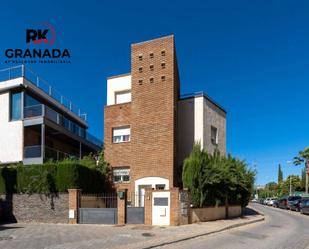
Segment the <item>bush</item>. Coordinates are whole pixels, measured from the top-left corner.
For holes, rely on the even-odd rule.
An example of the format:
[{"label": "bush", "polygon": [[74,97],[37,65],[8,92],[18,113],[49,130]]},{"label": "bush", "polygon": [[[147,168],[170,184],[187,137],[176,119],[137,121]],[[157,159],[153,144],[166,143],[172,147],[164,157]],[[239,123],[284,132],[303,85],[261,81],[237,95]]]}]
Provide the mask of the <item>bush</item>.
[{"label": "bush", "polygon": [[192,202],[195,207],[201,207],[219,205],[227,205],[231,204],[245,206],[248,204],[253,188],[255,172],[248,169],[245,162],[230,156],[221,156],[217,150],[213,155],[212,155],[201,149],[199,144],[196,144],[193,149],[189,157],[185,159],[183,173],[183,181],[184,187],[188,188],[190,192]]},{"label": "bush", "polygon": [[89,168],[79,163],[79,161],[69,160],[65,160],[61,162],[48,162],[42,165],[29,165],[25,166],[21,165],[9,167],[0,168],[0,193],[29,193],[27,194],[37,193],[49,195],[49,194],[59,192],[65,192],[71,188],[80,188],[86,193],[100,193],[109,190],[109,184],[107,181],[107,176],[95,168]]}]

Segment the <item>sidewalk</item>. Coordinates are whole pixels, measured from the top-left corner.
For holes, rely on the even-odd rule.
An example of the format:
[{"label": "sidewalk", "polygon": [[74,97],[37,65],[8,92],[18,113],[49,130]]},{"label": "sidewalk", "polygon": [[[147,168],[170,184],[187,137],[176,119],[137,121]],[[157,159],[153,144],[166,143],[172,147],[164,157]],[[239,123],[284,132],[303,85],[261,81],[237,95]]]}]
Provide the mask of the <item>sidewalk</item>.
[{"label": "sidewalk", "polygon": [[158,227],[139,225],[116,226],[112,225],[80,225],[58,224],[24,224],[20,223],[16,224],[0,225],[0,249],[82,249],[89,249],[126,248],[130,249],[141,248],[153,248],[165,245],[170,245],[177,242],[226,230],[231,228],[248,224],[264,220],[263,216],[253,212],[240,218],[207,222],[182,226]]},{"label": "sidewalk", "polygon": [[[165,229],[159,228],[155,228],[149,231],[149,235],[153,237],[146,241],[135,243],[129,244],[125,247],[129,249],[141,248],[145,249],[158,247],[168,245],[186,240],[219,232],[241,226],[262,221],[264,220],[264,215],[256,215],[244,216],[240,218],[231,219],[227,220],[222,220],[200,223],[174,227],[166,227]],[[115,247],[118,248],[124,248],[122,247]]]}]

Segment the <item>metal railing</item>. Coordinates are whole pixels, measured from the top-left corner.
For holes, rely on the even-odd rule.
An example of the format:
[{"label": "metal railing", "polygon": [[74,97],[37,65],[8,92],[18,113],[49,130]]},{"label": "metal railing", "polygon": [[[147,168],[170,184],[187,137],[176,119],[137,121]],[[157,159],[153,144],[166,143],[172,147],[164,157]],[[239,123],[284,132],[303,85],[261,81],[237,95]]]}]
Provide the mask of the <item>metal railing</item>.
[{"label": "metal railing", "polygon": [[101,140],[92,135],[83,128],[78,125],[74,122],[68,119],[51,108],[43,104],[38,104],[40,105],[36,105],[25,107],[24,108],[24,118],[45,117],[57,124],[63,127],[67,130],[78,136],[83,138],[95,145],[100,147],[104,146]]},{"label": "metal railing", "polygon": [[43,91],[50,96],[55,100],[60,103],[65,107],[81,118],[86,121],[87,119],[87,115],[86,113],[81,111],[81,109],[76,106],[73,102],[63,95],[49,84],[49,83],[39,76],[29,68],[24,65],[20,65],[18,66],[12,67],[5,69],[0,70],[0,81],[10,80],[15,78],[24,77],[34,85]]},{"label": "metal railing", "polygon": [[104,193],[102,194],[82,194],[81,197],[81,208],[117,208],[117,194],[115,193]]}]

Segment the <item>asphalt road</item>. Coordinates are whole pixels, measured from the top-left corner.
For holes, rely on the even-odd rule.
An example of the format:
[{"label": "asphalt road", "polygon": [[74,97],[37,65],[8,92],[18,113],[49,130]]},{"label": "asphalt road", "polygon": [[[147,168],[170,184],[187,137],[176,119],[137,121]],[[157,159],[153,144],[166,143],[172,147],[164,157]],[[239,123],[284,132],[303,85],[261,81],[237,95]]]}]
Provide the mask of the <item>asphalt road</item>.
[{"label": "asphalt road", "polygon": [[172,245],[166,246],[163,248],[176,248],[205,249],[209,248],[214,249],[221,249],[225,248],[232,249],[298,249],[309,249],[309,216],[302,215],[296,212],[278,209],[257,204],[250,205],[257,210],[265,214],[265,221],[233,229],[219,233],[205,236],[177,243]]}]

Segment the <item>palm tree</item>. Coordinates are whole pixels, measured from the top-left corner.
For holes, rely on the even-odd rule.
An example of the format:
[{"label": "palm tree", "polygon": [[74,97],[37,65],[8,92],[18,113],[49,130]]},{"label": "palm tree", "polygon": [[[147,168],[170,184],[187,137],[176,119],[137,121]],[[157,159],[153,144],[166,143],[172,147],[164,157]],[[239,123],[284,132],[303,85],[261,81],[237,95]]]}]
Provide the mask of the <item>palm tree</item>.
[{"label": "palm tree", "polygon": [[308,192],[308,184],[309,166],[309,147],[306,147],[304,150],[299,152],[298,156],[294,157],[293,163],[298,166],[305,162],[306,177],[305,184],[305,190],[307,194]]}]

